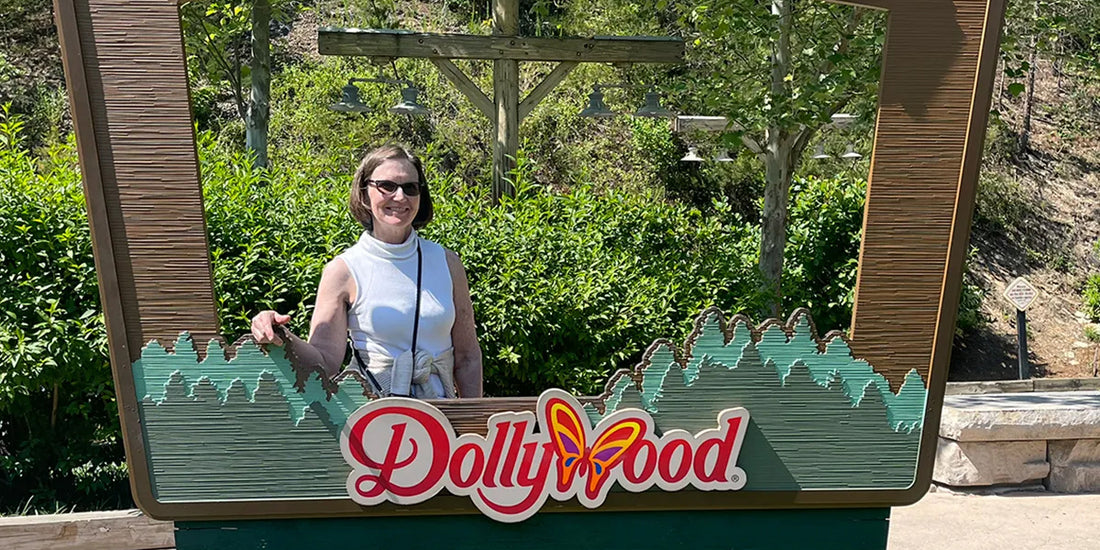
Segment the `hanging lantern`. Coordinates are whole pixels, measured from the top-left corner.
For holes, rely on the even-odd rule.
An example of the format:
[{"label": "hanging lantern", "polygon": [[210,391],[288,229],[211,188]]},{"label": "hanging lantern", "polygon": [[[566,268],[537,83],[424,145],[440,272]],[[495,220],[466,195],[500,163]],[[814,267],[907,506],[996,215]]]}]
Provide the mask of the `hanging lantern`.
[{"label": "hanging lantern", "polygon": [[350,83],[342,88],[342,99],[339,103],[333,104],[328,107],[332,110],[342,112],[369,112],[369,107],[360,101],[359,90],[354,84]]},{"label": "hanging lantern", "polygon": [[583,117],[605,118],[615,116],[615,113],[607,108],[604,102],[602,90],[598,86],[593,88],[593,92],[589,96],[589,103],[587,107],[578,114]]},{"label": "hanging lantern", "polygon": [[701,157],[698,153],[697,148],[692,146],[688,148],[688,153],[683,157],[679,160],[686,162],[703,162],[705,159]]},{"label": "hanging lantern", "polygon": [[412,86],[407,86],[401,90],[402,100],[388,110],[393,113],[409,115],[425,115],[429,113],[428,109],[422,105],[418,103],[417,98],[420,90]]}]

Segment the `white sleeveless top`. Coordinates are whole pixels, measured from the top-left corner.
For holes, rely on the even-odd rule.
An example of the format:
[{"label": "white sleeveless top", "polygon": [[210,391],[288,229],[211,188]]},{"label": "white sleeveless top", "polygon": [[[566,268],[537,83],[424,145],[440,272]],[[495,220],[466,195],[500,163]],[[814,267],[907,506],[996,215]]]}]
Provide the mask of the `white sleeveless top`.
[{"label": "white sleeveless top", "polygon": [[394,358],[411,348],[416,301],[417,269],[417,242],[419,238],[423,258],[420,314],[417,347],[438,357],[452,348],[451,331],[455,321],[453,286],[444,249],[438,244],[419,237],[414,229],[405,242],[398,244],[384,243],[365,231],[357,243],[338,256],[347,265],[356,285],[355,299],[348,309],[348,327],[353,348],[375,356],[382,355]]}]

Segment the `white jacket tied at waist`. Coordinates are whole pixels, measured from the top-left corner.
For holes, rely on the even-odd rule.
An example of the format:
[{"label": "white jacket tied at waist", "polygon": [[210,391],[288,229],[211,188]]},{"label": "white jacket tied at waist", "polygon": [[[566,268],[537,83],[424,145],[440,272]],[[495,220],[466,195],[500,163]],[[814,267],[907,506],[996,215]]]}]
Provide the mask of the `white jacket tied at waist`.
[{"label": "white jacket tied at waist", "polygon": [[[381,387],[381,396],[398,395],[409,395],[421,399],[456,398],[454,379],[454,357],[453,348],[449,348],[435,356],[423,350],[418,350],[413,361],[413,352],[407,351],[395,358],[382,353],[370,352],[361,352],[370,372]],[[405,380],[411,370],[411,380]]]}]

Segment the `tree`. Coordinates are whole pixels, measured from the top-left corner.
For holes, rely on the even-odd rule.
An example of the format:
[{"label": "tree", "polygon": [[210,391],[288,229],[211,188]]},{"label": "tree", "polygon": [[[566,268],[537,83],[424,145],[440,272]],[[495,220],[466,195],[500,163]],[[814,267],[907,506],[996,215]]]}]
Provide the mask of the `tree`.
[{"label": "tree", "polygon": [[683,88],[715,114],[724,114],[731,122],[727,137],[740,143],[763,164],[765,181],[759,266],[769,300],[769,314],[780,315],[782,307],[782,278],[791,180],[808,145],[834,114],[849,108],[867,115],[873,113],[879,73],[884,19],[868,9],[816,1],[772,0],[770,5],[749,0],[733,0],[719,4],[687,6],[680,18],[693,38],[688,70],[700,76]]},{"label": "tree", "polygon": [[270,46],[270,26],[272,11],[270,0],[254,0],[251,18],[252,22],[251,51],[252,55],[251,70],[251,97],[246,124],[246,148],[254,153],[254,161],[257,166],[267,167],[267,142],[270,112],[270,91],[271,69]]},{"label": "tree", "polygon": [[[272,4],[271,0],[254,0],[250,3],[239,4],[229,0],[196,0],[183,5],[181,9],[185,42],[188,51],[189,71],[193,82],[199,80],[226,81],[229,85],[229,94],[240,118],[246,124],[246,148],[254,154],[254,165],[267,167],[267,137],[270,113],[271,47],[270,29],[273,16],[285,19],[280,5]],[[244,90],[246,83],[250,89],[247,97]]]},{"label": "tree", "polygon": [[1095,0],[1084,2],[1065,0],[1014,0],[1008,4],[1001,53],[1003,69],[1001,90],[1005,88],[1004,81],[1010,80],[1006,91],[1013,97],[1024,95],[1017,148],[1021,154],[1029,151],[1035,100],[1035,83],[1037,64],[1040,58],[1052,60],[1058,83],[1058,92],[1062,91],[1063,78],[1067,73],[1080,82],[1095,81],[1100,74],[1100,15]]}]

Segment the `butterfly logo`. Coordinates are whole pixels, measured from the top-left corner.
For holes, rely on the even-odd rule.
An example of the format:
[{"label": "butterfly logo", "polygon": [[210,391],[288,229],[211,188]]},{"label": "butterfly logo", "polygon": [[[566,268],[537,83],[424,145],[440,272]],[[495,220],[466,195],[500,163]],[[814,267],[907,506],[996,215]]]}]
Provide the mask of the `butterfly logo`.
[{"label": "butterfly logo", "polygon": [[558,471],[557,492],[564,496],[570,495],[576,479],[587,475],[587,482],[584,486],[585,497],[596,505],[603,500],[603,487],[609,478],[609,473],[642,442],[651,430],[650,423],[625,411],[615,414],[601,422],[594,435],[587,416],[571,396],[561,391],[561,395],[543,399],[544,428],[549,434],[551,442],[558,456],[557,467]]}]

